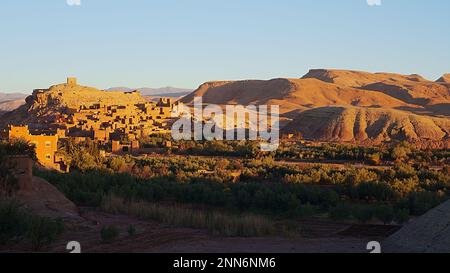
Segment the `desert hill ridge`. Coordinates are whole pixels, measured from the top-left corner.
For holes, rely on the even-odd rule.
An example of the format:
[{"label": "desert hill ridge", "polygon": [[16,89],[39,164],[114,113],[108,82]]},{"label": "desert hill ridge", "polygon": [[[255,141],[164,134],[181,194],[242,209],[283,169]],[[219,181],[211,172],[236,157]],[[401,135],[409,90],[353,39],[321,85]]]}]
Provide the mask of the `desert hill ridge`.
[{"label": "desert hill ridge", "polygon": [[6,101],[0,102],[0,116],[4,115],[3,114],[14,110],[25,104],[25,99],[20,99],[16,100]]},{"label": "desert hill ridge", "polygon": [[192,93],[180,100],[187,104],[193,103],[193,97],[203,97],[203,102],[218,104],[280,104],[282,114],[318,107],[337,105],[385,108],[410,111],[420,114],[450,116],[450,90],[450,85],[444,83],[429,81],[418,75],[403,75],[391,73],[374,73],[344,70],[338,70],[316,69],[312,70],[300,79],[281,78],[268,80],[220,81],[208,82],[202,85]]},{"label": "desert hill ridge", "polygon": [[361,71],[351,70],[323,69],[312,69],[306,74],[301,79],[314,78],[324,81],[350,87],[361,87],[371,83],[390,80],[391,81],[410,81],[417,82],[428,81],[422,76],[417,74],[405,75],[395,73],[391,73],[379,72],[373,73]]},{"label": "desert hill ridge", "polygon": [[130,92],[135,91],[135,90],[140,92],[142,96],[160,96],[177,97],[186,95],[192,92],[194,90],[183,88],[179,88],[168,86],[169,87],[153,88],[146,87],[140,88],[118,87],[114,87],[106,89],[106,91],[111,91]]},{"label": "desert hill ridge", "polygon": [[21,99],[25,99],[28,95],[27,94],[17,93],[6,93],[0,92],[0,102],[12,101]]},{"label": "desert hill ridge", "polygon": [[415,142],[429,142],[438,147],[448,147],[450,124],[450,85],[443,80],[436,82],[430,81],[417,74],[405,75],[390,73],[374,73],[346,70],[314,69],[299,79],[281,78],[269,80],[221,81],[206,82],[191,94],[180,100],[187,104],[192,104],[194,97],[202,97],[205,104],[279,105],[282,117],[292,120],[283,131],[288,132],[299,131],[308,139],[338,142],[378,143],[401,140],[407,140]]},{"label": "desert hill ridge", "polygon": [[436,82],[441,83],[449,83],[450,85],[450,73],[446,74],[445,74],[436,81]]},{"label": "desert hill ridge", "polygon": [[433,143],[437,147],[450,147],[450,120],[447,118],[437,118],[418,115],[398,110],[356,107],[333,106],[317,108],[305,111],[300,114],[282,130],[287,133],[301,132],[304,138],[324,141],[380,144],[384,142],[397,141],[404,141],[428,143]]}]

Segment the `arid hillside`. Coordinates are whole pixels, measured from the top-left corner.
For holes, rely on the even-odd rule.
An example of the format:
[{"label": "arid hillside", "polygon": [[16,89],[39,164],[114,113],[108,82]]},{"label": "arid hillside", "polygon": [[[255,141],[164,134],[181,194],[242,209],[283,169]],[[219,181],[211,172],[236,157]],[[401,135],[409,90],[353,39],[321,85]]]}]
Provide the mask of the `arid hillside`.
[{"label": "arid hillside", "polygon": [[373,144],[379,144],[386,141],[399,140],[404,140],[412,142],[428,142],[441,147],[450,147],[449,137],[450,133],[450,120],[447,118],[438,118],[423,116],[396,110],[388,109],[381,109],[357,107],[324,107],[305,111],[300,114],[290,123],[284,129],[285,132],[301,132],[305,138],[327,141],[348,142],[353,142]]},{"label": "arid hillside", "polygon": [[450,83],[450,74],[446,74],[444,75],[435,82],[442,83]]},{"label": "arid hillside", "polygon": [[15,110],[21,106],[25,104],[25,99],[20,99],[16,100],[6,101],[0,102],[0,116],[8,112]]},{"label": "arid hillside", "polygon": [[282,114],[288,113],[292,111],[305,110],[310,108],[337,105],[348,105],[370,107],[385,107],[394,108],[407,107],[421,109],[419,106],[411,105],[390,96],[377,92],[341,86],[336,84],[324,82],[316,79],[276,79],[267,81],[249,81],[227,82],[210,82],[203,85],[193,93],[181,100],[186,103],[191,103],[194,97],[202,96],[205,103],[223,104],[262,105],[280,105],[280,109]]},{"label": "arid hillside", "polygon": [[435,82],[427,80],[418,74],[404,75],[389,73],[372,73],[356,71],[319,69],[312,70],[300,79],[286,79],[282,78],[265,81],[256,80],[238,81],[223,81],[209,82],[202,85],[195,91],[181,100],[187,104],[192,104],[194,97],[202,97],[204,103],[210,103],[222,105],[226,104],[259,105],[263,104],[274,105],[279,105],[282,117],[294,120],[284,129],[300,131],[307,138],[329,141],[374,142],[378,143],[386,141],[397,140],[437,141],[442,142],[447,141],[449,136],[450,96],[449,74],[443,76]]},{"label": "arid hillside", "polygon": [[374,73],[339,70],[312,70],[300,79],[276,79],[265,81],[252,80],[244,81],[225,81],[209,82],[202,85],[194,92],[181,100],[186,103],[192,103],[195,96],[202,96],[205,103],[224,104],[279,104],[283,114],[290,112],[327,106],[355,106],[404,110],[427,115],[450,115],[450,85],[444,81],[449,77],[444,75],[438,82],[429,81],[418,75],[403,75],[388,73]]},{"label": "arid hillside", "polygon": [[40,89],[34,90],[33,94],[26,98],[26,104],[11,112],[3,114],[3,121],[0,121],[0,125],[4,126],[11,123],[33,123],[37,122],[42,123],[53,120],[70,111],[99,104],[100,105],[127,105],[147,102],[139,92],[123,92],[103,91],[95,88],[82,86],[74,84],[69,84],[65,83],[52,86],[48,89]]},{"label": "arid hillside", "polygon": [[152,88],[144,87],[146,88],[138,88],[118,87],[114,87],[106,90],[107,91],[112,91],[131,92],[135,90],[139,91],[142,95],[142,96],[157,97],[181,97],[189,94],[193,91],[192,89],[178,88],[174,87]]},{"label": "arid hillside", "polygon": [[18,100],[20,99],[24,99],[28,96],[26,94],[18,93],[4,93],[0,92],[0,103],[2,102]]}]

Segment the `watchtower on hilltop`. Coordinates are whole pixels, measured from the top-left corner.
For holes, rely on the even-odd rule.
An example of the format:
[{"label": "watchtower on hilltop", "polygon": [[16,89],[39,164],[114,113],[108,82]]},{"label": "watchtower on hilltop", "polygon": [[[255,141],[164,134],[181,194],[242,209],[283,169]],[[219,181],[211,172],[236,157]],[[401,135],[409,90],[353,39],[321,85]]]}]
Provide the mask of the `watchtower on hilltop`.
[{"label": "watchtower on hilltop", "polygon": [[72,86],[76,86],[77,84],[77,78],[73,77],[68,77],[67,80],[67,85]]}]

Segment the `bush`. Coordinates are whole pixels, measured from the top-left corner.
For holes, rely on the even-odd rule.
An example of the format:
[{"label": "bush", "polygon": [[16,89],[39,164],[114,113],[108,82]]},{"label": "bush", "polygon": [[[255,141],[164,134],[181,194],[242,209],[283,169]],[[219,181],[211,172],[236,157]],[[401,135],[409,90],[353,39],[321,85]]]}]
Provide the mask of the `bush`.
[{"label": "bush", "polygon": [[371,220],[372,220],[373,216],[373,210],[371,207],[367,206],[362,206],[364,207],[360,207],[356,208],[353,214],[354,216],[360,223],[365,224]]},{"label": "bush", "polygon": [[397,223],[401,225],[408,222],[410,217],[410,213],[408,209],[399,209],[395,211],[395,215],[394,218]]},{"label": "bush", "polygon": [[414,192],[409,195],[408,199],[409,211],[410,211],[412,215],[418,216],[422,215],[431,209],[437,206],[442,202],[446,200],[445,199],[437,193],[431,192]]},{"label": "bush", "polygon": [[129,225],[128,229],[127,230],[129,236],[134,236],[136,233],[136,229],[134,225]]},{"label": "bush", "polygon": [[64,227],[62,220],[53,220],[49,218],[45,218],[36,216],[32,216],[29,221],[29,229],[27,235],[31,242],[33,252],[34,251],[39,251],[43,247],[50,244],[54,242],[58,236],[62,234]]},{"label": "bush", "polygon": [[331,219],[336,220],[344,220],[349,219],[352,213],[351,214],[351,209],[349,205],[342,203],[340,204],[339,204],[335,207],[330,209],[330,210],[329,214]]},{"label": "bush", "polygon": [[114,196],[110,196],[105,198],[102,204],[102,210],[108,213],[122,213],[134,216],[144,220],[152,220],[173,226],[182,227],[206,229],[215,235],[234,237],[232,236],[247,237],[273,235],[275,228],[273,223],[265,217],[251,214],[245,214],[235,215],[226,213],[219,211],[212,212],[207,210],[195,209],[178,205],[162,205],[153,203],[139,202],[126,202],[122,199]]},{"label": "bush", "polygon": [[63,232],[64,228],[63,222],[60,220],[55,220],[34,215],[27,211],[14,201],[7,200],[0,203],[0,244],[6,244],[10,242],[19,242],[27,238],[30,241],[33,251],[39,251],[45,246],[54,242],[59,235]]},{"label": "bush", "polygon": [[119,234],[119,230],[115,226],[111,225],[107,226],[104,226],[101,230],[101,238],[103,243],[111,243],[118,238]]},{"label": "bush", "polygon": [[21,208],[19,204],[13,201],[0,201],[0,245],[3,245],[13,241],[18,241],[22,240],[27,231],[28,217],[29,217],[25,210]]},{"label": "bush", "polygon": [[386,205],[382,205],[382,206],[377,207],[375,211],[375,217],[380,220],[386,225],[391,223],[394,219],[395,215],[394,209],[390,206]]}]

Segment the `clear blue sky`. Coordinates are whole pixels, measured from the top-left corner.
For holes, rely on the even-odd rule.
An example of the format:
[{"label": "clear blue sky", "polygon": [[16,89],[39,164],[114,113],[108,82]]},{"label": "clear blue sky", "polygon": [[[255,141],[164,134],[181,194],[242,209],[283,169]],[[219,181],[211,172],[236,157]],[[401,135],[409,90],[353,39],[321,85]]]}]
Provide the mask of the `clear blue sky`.
[{"label": "clear blue sky", "polygon": [[450,71],[450,1],[438,0],[382,0],[382,6],[369,6],[365,0],[106,0],[81,0],[81,6],[69,6],[65,0],[2,0],[0,10],[0,92],[31,92],[33,88],[44,88],[54,83],[63,82],[67,75],[77,76],[82,84],[103,88],[114,86],[145,87],[171,86],[193,88],[206,81],[228,79],[268,79],[278,77],[300,77],[311,68],[335,68],[421,74],[430,79],[436,79],[442,74]]}]

